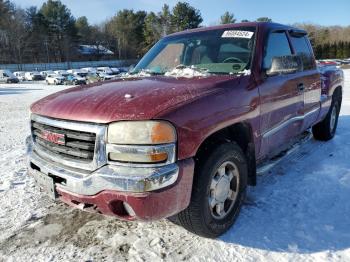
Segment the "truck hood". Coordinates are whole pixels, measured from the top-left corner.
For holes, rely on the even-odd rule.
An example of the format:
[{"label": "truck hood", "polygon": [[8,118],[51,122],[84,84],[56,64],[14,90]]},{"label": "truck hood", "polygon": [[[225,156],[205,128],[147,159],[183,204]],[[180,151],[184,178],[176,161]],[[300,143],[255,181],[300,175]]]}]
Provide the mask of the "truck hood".
[{"label": "truck hood", "polygon": [[189,79],[183,78],[155,77],[125,79],[85,86],[76,87],[59,92],[44,98],[38,101],[31,106],[32,113],[48,117],[68,120],[99,123],[108,123],[121,120],[143,120],[155,118],[165,111],[167,112],[201,97],[217,91],[227,86],[230,81],[230,87],[234,86],[239,77],[231,76],[211,76],[203,78],[193,78]]}]

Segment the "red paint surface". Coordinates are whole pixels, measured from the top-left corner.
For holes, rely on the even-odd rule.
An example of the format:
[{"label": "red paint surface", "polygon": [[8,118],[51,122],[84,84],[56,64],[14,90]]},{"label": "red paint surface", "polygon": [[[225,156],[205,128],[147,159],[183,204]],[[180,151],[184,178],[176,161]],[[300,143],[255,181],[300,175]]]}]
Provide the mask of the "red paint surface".
[{"label": "red paint surface", "polygon": [[[59,92],[49,96],[33,104],[31,108],[32,112],[49,117],[69,120],[100,123],[108,123],[121,120],[138,120],[151,119],[165,111],[173,108],[180,107],[200,97],[208,95],[215,92],[223,85],[235,77],[230,76],[214,76],[207,78],[181,79],[162,77],[137,78],[112,81],[89,86],[81,86]],[[132,98],[125,98],[126,94],[130,94]]]}]

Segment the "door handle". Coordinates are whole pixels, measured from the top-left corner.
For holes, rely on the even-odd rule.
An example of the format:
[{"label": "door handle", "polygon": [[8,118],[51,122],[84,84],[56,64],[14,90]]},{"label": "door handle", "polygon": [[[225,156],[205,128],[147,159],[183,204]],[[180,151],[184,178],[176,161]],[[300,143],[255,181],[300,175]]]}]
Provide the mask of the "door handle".
[{"label": "door handle", "polygon": [[305,87],[303,83],[299,83],[297,86],[299,92],[300,91],[301,92],[305,90]]}]

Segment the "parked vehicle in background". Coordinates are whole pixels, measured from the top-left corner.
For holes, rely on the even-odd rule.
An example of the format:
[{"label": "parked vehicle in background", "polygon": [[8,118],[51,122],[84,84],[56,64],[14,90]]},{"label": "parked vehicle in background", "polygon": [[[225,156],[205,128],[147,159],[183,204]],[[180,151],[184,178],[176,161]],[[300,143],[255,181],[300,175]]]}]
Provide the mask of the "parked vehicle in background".
[{"label": "parked vehicle in background", "polygon": [[20,81],[25,81],[25,72],[21,71],[17,71],[19,72],[14,72],[14,74],[19,80]]},{"label": "parked vehicle in background", "polygon": [[110,68],[112,73],[112,75],[119,75],[121,72],[122,71],[118,68]]},{"label": "parked vehicle in background", "polygon": [[80,69],[69,69],[71,70],[67,70],[67,73],[82,77],[86,77],[88,74],[89,73]]},{"label": "parked vehicle in background", "polygon": [[120,67],[122,68],[119,68],[120,73],[126,73],[130,71],[129,68],[125,67]]},{"label": "parked vehicle in background", "polygon": [[339,62],[332,60],[320,60],[318,61],[320,65],[329,66],[339,66],[340,64]]},{"label": "parked vehicle in background", "polygon": [[32,72],[26,72],[25,75],[25,80],[30,81],[38,81],[46,79],[38,72],[36,71]]},{"label": "parked vehicle in background", "polygon": [[11,71],[7,70],[0,70],[0,82],[5,83],[18,83],[19,81],[19,80]]},{"label": "parked vehicle in background", "polygon": [[83,78],[87,78],[85,77],[89,74],[88,73],[80,70],[75,72],[74,71],[73,75],[78,76]]},{"label": "parked vehicle in background", "polygon": [[67,85],[86,85],[87,82],[85,77],[80,76],[79,74],[75,75],[74,74],[70,74],[65,77],[65,78],[64,84]]},{"label": "parked vehicle in background", "polygon": [[65,70],[58,70],[53,72],[56,72],[54,73],[65,77],[66,76],[70,73],[69,72]]},{"label": "parked vehicle in background", "polygon": [[47,70],[49,71],[42,71],[39,73],[43,76],[42,77],[46,78],[47,76],[51,74],[55,74],[55,72],[51,70]]},{"label": "parked vehicle in background", "polygon": [[97,73],[99,74],[108,75],[113,75],[113,72],[110,67],[98,67],[97,69]]},{"label": "parked vehicle in background", "polygon": [[88,67],[86,68],[81,68],[80,70],[83,72],[87,73],[96,74],[97,73],[97,69],[93,67]]},{"label": "parked vehicle in background", "polygon": [[87,84],[91,84],[96,83],[102,81],[102,80],[99,76],[98,74],[94,73],[89,73],[86,78]]},{"label": "parked vehicle in background", "polygon": [[101,72],[99,72],[97,73],[99,77],[102,81],[106,81],[115,79],[115,76],[110,74],[108,74]]},{"label": "parked vehicle in background", "polygon": [[53,84],[54,85],[60,85],[64,84],[65,78],[64,76],[57,74],[51,74],[47,75],[46,79],[46,83],[49,85]]},{"label": "parked vehicle in background", "polygon": [[80,70],[78,69],[69,69],[66,71],[68,74],[72,74],[76,72],[80,72]]},{"label": "parked vehicle in background", "polygon": [[111,82],[69,89],[42,99],[31,106],[31,136],[27,139],[28,169],[39,185],[54,199],[59,199],[73,207],[114,216],[124,220],[137,220],[150,221],[169,217],[173,221],[194,233],[206,237],[215,238],[227,231],[234,223],[244,202],[248,185],[255,186],[257,182],[257,166],[278,155],[296,142],[305,131],[311,128],[315,139],[325,141],[332,139],[336,133],[344,83],[343,71],[336,67],[326,67],[320,72],[316,65],[313,52],[306,31],[274,23],[258,23],[254,22],[203,28],[172,34],[159,41],[143,58],[128,76]]}]

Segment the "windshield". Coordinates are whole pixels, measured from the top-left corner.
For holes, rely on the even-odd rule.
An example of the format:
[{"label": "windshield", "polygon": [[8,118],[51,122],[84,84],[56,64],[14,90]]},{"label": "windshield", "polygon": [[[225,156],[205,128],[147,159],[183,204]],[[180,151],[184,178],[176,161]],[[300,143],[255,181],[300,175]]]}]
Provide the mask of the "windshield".
[{"label": "windshield", "polygon": [[217,30],[167,37],[158,42],[143,58],[135,68],[132,73],[146,72],[152,74],[166,74],[177,68],[182,67],[205,71],[211,74],[235,74],[240,73],[245,70],[249,70],[255,43],[255,27],[240,27],[227,30]]}]

